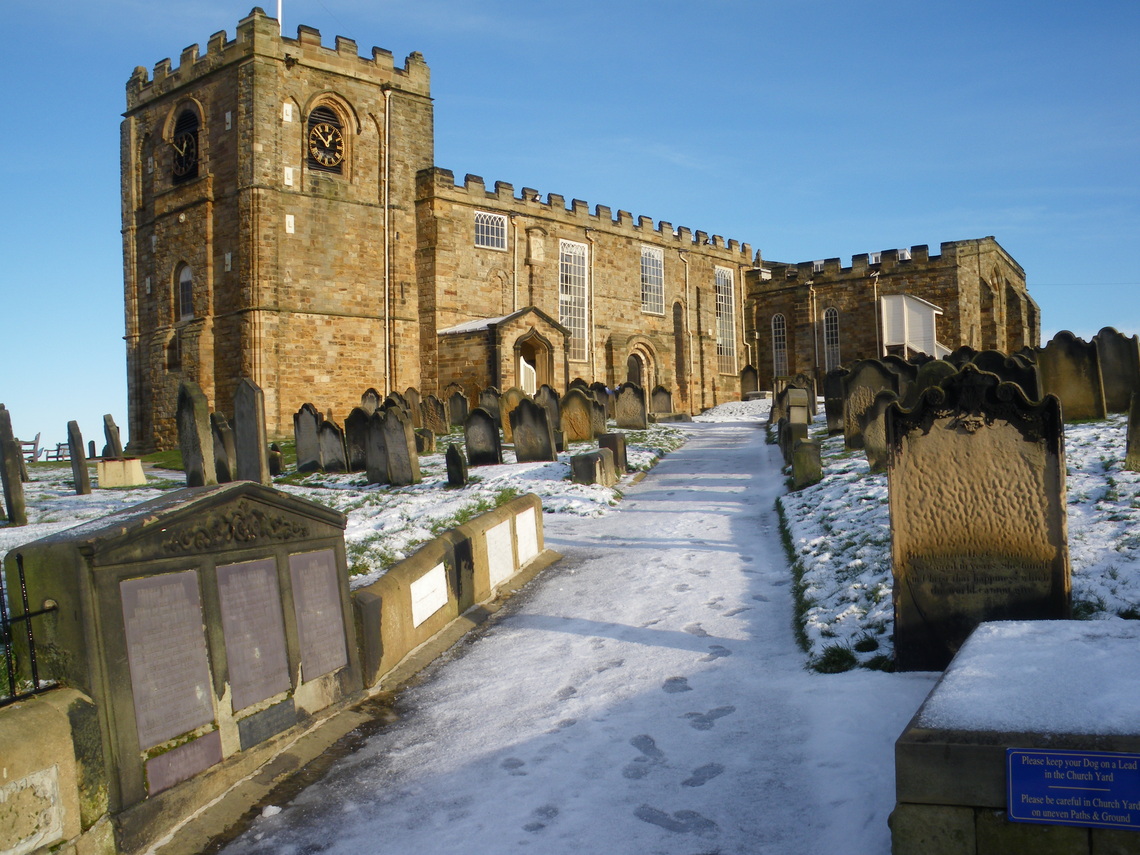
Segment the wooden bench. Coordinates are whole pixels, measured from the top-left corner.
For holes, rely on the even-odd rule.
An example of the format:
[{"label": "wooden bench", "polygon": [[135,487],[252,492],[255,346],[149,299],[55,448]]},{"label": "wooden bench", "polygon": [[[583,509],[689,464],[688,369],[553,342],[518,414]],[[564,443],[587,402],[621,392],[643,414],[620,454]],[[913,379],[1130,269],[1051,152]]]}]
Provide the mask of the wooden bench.
[{"label": "wooden bench", "polygon": [[44,461],[65,461],[70,460],[70,455],[69,448],[67,443],[57,443],[54,450],[48,449],[44,451]]},{"label": "wooden bench", "polygon": [[37,433],[34,440],[30,441],[17,440],[24,458],[29,462],[34,462],[38,460],[41,452],[40,443],[41,434]]}]

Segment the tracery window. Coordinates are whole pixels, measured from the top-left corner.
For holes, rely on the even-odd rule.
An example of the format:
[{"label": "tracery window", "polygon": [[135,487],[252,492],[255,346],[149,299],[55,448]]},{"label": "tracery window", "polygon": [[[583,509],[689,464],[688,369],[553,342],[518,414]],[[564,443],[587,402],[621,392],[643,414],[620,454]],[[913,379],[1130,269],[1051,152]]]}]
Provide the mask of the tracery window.
[{"label": "tracery window", "polygon": [[715,272],[716,284],[716,333],[718,364],[718,372],[735,374],[737,370],[735,341],[734,302],[734,281],[732,269],[717,267]]},{"label": "tracery window", "polygon": [[786,321],[784,315],[778,313],[772,317],[771,327],[773,362],[773,372],[776,377],[788,375],[787,338]]},{"label": "tracery window", "polygon": [[839,312],[836,308],[830,307],[824,313],[825,370],[830,371],[840,366]]},{"label": "tracery window", "polygon": [[177,285],[177,309],[176,313],[178,320],[186,320],[194,317],[193,295],[193,276],[192,269],[188,266],[184,265],[179,269]]},{"label": "tracery window", "polygon": [[560,240],[559,282],[559,321],[571,331],[569,359],[583,361],[588,357],[587,342],[588,258],[588,249],[585,244],[564,240]]},{"label": "tracery window", "polygon": [[505,251],[507,247],[507,215],[475,211],[475,246],[478,247]]},{"label": "tracery window", "polygon": [[641,307],[643,312],[664,315],[663,253],[663,249],[643,246],[641,250]]}]

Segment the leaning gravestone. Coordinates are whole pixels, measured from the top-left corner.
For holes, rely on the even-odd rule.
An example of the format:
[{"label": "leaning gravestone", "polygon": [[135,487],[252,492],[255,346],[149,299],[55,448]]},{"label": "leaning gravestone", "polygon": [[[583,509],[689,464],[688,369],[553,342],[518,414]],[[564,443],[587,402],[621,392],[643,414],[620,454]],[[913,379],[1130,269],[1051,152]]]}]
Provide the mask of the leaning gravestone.
[{"label": "leaning gravestone", "polygon": [[348,466],[345,445],[345,438],[343,430],[340,426],[329,420],[321,423],[318,432],[322,469],[327,472],[334,473],[342,473],[348,471]]},{"label": "leaning gravestone", "polygon": [[200,387],[194,381],[184,380],[179,388],[177,410],[177,422],[182,460],[188,487],[217,485],[213,441],[208,402]]},{"label": "leaning gravestone", "polygon": [[388,482],[394,486],[405,486],[421,482],[421,474],[414,432],[410,421],[398,408],[388,409],[384,416],[383,429],[387,455]]},{"label": "leaning gravestone", "polygon": [[21,448],[15,439],[0,439],[0,477],[3,483],[3,491],[9,526],[27,526],[26,506],[20,468]]},{"label": "leaning gravestone", "polygon": [[516,386],[508,388],[501,396],[499,400],[499,416],[498,421],[502,429],[504,442],[510,443],[514,441],[510,417],[512,412],[524,400],[530,400],[530,397],[524,389]]},{"label": "leaning gravestone", "polygon": [[109,456],[113,459],[121,459],[124,457],[119,428],[116,424],[111,414],[105,414],[103,418],[105,439],[110,452]]},{"label": "leaning gravestone", "polygon": [[1127,431],[1126,451],[1124,467],[1127,471],[1140,472],[1140,393],[1134,393],[1131,398]]},{"label": "leaning gravestone", "polygon": [[976,626],[982,621],[1065,619],[1070,615],[1070,585],[1061,404],[1051,395],[1038,404],[1029,402],[1019,387],[969,365],[938,387],[928,389],[913,411],[893,405],[887,409],[888,473],[891,530],[896,662],[900,670],[938,670],[944,668]]},{"label": "leaning gravestone", "polygon": [[294,428],[296,455],[296,470],[301,473],[318,471],[321,467],[321,455],[319,437],[319,430],[321,418],[319,413],[311,403],[305,403],[294,416]]},{"label": "leaning gravestone", "polygon": [[593,408],[595,403],[591,397],[579,387],[571,387],[560,401],[560,413],[562,430],[567,442],[584,441],[591,441],[596,434],[593,429]]},{"label": "leaning gravestone", "polygon": [[618,428],[637,430],[645,430],[648,425],[648,415],[644,390],[635,383],[625,383],[620,386],[616,397],[615,414],[615,421]]},{"label": "leaning gravestone", "polygon": [[389,482],[387,445],[384,429],[385,412],[377,410],[369,417],[368,430],[366,437],[366,479],[367,483],[385,484]]},{"label": "leaning gravestone", "polygon": [[629,471],[626,438],[625,433],[605,433],[597,437],[599,447],[609,449],[612,455],[615,472],[619,477]]},{"label": "leaning gravestone", "polygon": [[445,455],[448,482],[450,487],[461,487],[466,486],[468,478],[467,462],[461,449],[454,443],[449,445]]},{"label": "leaning gravestone", "polygon": [[271,481],[266,440],[264,394],[260,387],[248,378],[242,378],[234,394],[234,422],[233,429],[236,454],[236,479],[249,480],[269,486]]},{"label": "leaning gravestone", "polygon": [[215,461],[215,472],[218,483],[227,483],[234,480],[234,475],[236,459],[236,449],[232,430],[224,415],[220,413],[210,413],[210,419]]},{"label": "leaning gravestone", "polygon": [[501,439],[497,420],[486,410],[477,407],[468,414],[464,429],[468,466],[496,465],[503,462]]},{"label": "leaning gravestone", "polygon": [[524,398],[511,412],[509,416],[514,440],[516,459],[519,463],[557,460],[554,436],[545,409],[528,398]]},{"label": "leaning gravestone", "polygon": [[493,386],[489,386],[481,391],[478,398],[478,406],[488,412],[497,421],[501,421],[500,404],[500,400],[501,396],[499,390]]},{"label": "leaning gravestone", "polygon": [[444,435],[450,432],[450,427],[446,411],[441,401],[433,395],[428,395],[423,398],[421,405],[422,426],[430,430],[437,435]]},{"label": "leaning gravestone", "polygon": [[91,493],[90,479],[86,460],[84,454],[83,439],[77,421],[69,421],[67,426],[69,454],[76,494],[81,495],[86,495]]},{"label": "leaning gravestone", "polygon": [[369,416],[379,408],[382,400],[380,393],[374,388],[370,387],[362,394],[360,408]]},{"label": "leaning gravestone", "polygon": [[419,429],[426,427],[422,422],[421,397],[419,391],[414,387],[408,387],[404,393],[404,398],[407,403],[407,407],[411,416],[413,428]]},{"label": "leaning gravestone", "polygon": [[1060,400],[1064,421],[1103,419],[1106,415],[1103,381],[1095,344],[1082,340],[1069,331],[1060,331],[1044,347],[1037,350],[1037,361],[1043,393],[1054,395]]},{"label": "leaning gravestone", "polygon": [[1140,339],[1135,335],[1128,337],[1111,327],[1105,327],[1092,339],[1096,349],[1103,382],[1106,408],[1110,412],[1128,412],[1132,394],[1140,392]]},{"label": "leaning gravestone", "polygon": [[888,369],[882,362],[872,359],[856,361],[851,367],[850,372],[843,380],[844,386],[844,429],[845,447],[849,449],[862,449],[863,441],[859,425],[863,413],[873,402],[875,397],[879,392],[888,390],[899,394],[899,374]]},{"label": "leaning gravestone", "polygon": [[371,414],[364,407],[357,407],[351,411],[345,421],[344,429],[347,455],[348,471],[353,472],[365,471],[367,467],[367,446]]}]

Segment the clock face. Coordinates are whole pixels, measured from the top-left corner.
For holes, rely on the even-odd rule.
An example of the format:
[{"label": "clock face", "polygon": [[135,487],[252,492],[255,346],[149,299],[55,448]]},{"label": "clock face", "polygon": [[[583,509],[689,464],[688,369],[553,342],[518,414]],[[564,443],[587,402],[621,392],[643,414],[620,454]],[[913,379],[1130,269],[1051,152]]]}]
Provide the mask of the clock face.
[{"label": "clock face", "polygon": [[173,172],[176,177],[186,177],[193,173],[197,164],[197,152],[196,135],[192,132],[182,132],[174,137],[171,144],[174,151]]},{"label": "clock face", "polygon": [[341,130],[328,122],[321,122],[312,126],[309,132],[309,152],[314,161],[325,167],[336,167],[342,162],[344,155],[344,143]]}]

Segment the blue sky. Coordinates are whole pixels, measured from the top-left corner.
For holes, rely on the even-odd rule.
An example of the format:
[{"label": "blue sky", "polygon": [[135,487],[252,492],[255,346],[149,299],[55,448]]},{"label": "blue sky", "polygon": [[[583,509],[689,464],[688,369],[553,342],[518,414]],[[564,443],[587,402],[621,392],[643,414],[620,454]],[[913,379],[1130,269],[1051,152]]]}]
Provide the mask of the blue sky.
[{"label": "blue sky", "polygon": [[[284,0],[285,34],[304,24],[318,28],[331,47],[337,34],[354,39],[365,56],[375,44],[401,58],[418,49],[432,68],[437,166],[554,193],[749,242],[769,260],[802,261],[906,246],[993,235],[1025,268],[1030,291],[1041,306],[1044,339],[1063,328],[1088,338],[1103,326],[1140,331],[1140,3],[1108,0],[1080,7],[1074,2],[854,2],[739,0],[547,3],[528,0],[382,2],[378,0]],[[62,442],[70,418],[102,446],[101,415],[110,411],[124,430],[127,421],[119,195],[118,128],[131,69],[170,57],[224,29],[230,37],[252,4],[206,0],[180,4],[121,0],[46,4],[17,1],[5,8],[6,48],[0,54],[0,77],[13,95],[0,145],[5,170],[0,291],[0,393],[19,436]]]}]

